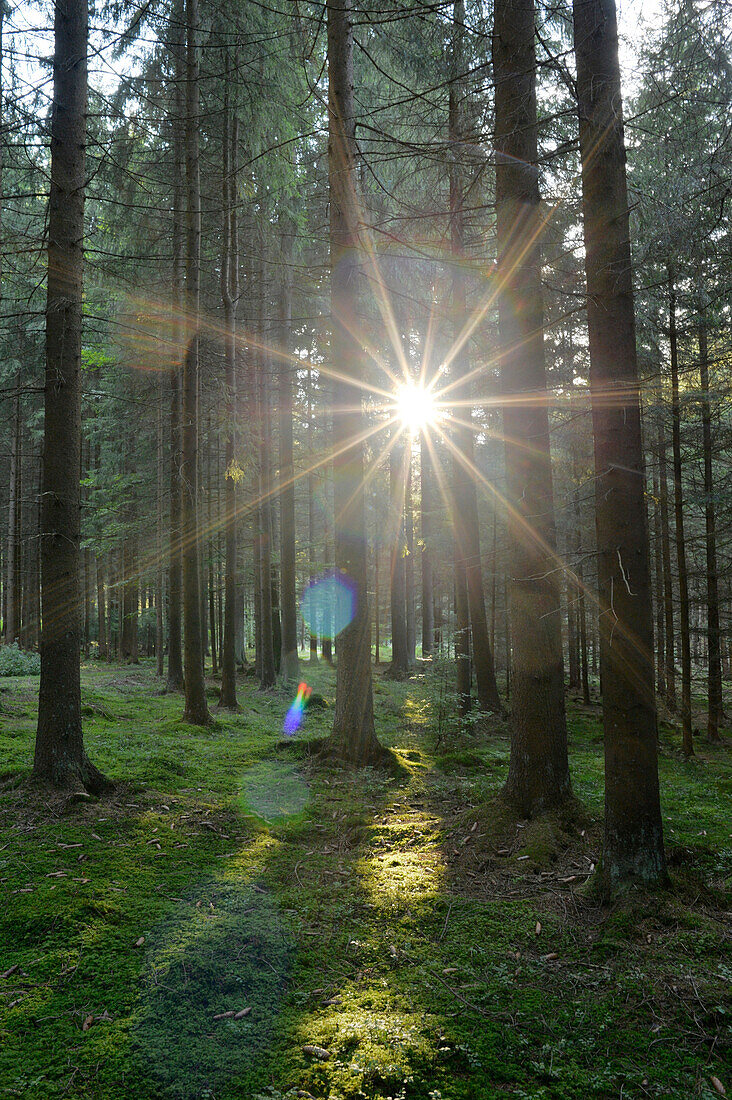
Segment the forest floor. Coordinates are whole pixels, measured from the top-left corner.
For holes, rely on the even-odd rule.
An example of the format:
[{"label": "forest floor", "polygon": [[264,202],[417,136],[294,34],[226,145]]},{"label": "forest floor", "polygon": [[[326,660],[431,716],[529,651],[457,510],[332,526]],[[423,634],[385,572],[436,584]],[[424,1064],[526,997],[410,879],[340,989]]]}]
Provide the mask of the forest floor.
[{"label": "forest floor", "polygon": [[[0,752],[6,780],[0,795],[0,1097],[170,1100],[277,1100],[289,1096],[357,1100],[483,1100],[490,1097],[555,1098],[716,1097],[732,1090],[732,747],[712,748],[698,737],[696,757],[684,760],[672,725],[662,723],[660,771],[672,889],[651,895],[634,891],[610,907],[600,907],[585,886],[600,853],[603,766],[599,708],[570,702],[570,756],[577,807],[563,818],[512,821],[496,798],[507,771],[506,724],[484,720],[459,728],[453,718],[452,670],[439,666],[402,684],[375,678],[377,730],[404,766],[399,774],[336,770],[308,752],[310,742],[329,731],[332,709],[310,710],[300,735],[284,743],[280,731],[290,699],[282,690],[262,695],[247,677],[239,686],[241,714],[218,713],[210,731],[182,725],[180,697],[163,694],[151,668],[89,664],[82,669],[85,734],[90,758],[118,782],[113,797],[83,804],[41,795],[28,787],[39,679],[0,679]],[[329,668],[304,666],[303,676],[332,703],[335,677]]]}]

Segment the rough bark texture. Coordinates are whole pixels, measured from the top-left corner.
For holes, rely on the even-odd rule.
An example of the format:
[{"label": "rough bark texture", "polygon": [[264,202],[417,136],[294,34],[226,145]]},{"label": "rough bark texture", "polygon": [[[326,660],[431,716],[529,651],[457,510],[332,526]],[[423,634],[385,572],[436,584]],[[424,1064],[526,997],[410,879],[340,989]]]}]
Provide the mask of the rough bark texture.
[{"label": "rough bark texture", "polygon": [[[406,589],[404,511],[406,483],[406,450],[403,437],[399,437],[391,450],[389,459],[390,517],[389,529],[390,545],[390,600],[392,657],[389,674],[397,678],[404,678],[409,671],[406,607]],[[394,430],[401,431],[398,425]]]},{"label": "rough bark texture", "polygon": [[181,555],[182,445],[181,367],[186,336],[183,323],[185,262],[185,215],[184,211],[185,175],[184,121],[185,115],[185,33],[183,0],[176,0],[173,14],[171,47],[174,57],[175,89],[173,135],[173,226],[172,303],[174,319],[174,359],[170,369],[170,497],[168,612],[168,657],[167,690],[182,691],[184,684],[182,644],[182,559]]},{"label": "rough bark texture", "polygon": [[221,290],[224,309],[225,347],[226,427],[224,489],[225,593],[223,635],[221,650],[221,685],[219,706],[230,709],[237,709],[236,680],[237,547],[236,484],[233,468],[235,453],[236,383],[236,307],[239,295],[238,256],[238,224],[234,199],[237,195],[238,133],[236,115],[231,113],[227,88],[225,92],[223,130],[222,247]]},{"label": "rough bark texture", "polygon": [[616,20],[614,0],[576,0],[573,5],[582,170],[592,409],[595,451],[596,517],[600,619],[600,657],[605,745],[605,834],[601,873],[603,888],[607,895],[631,880],[658,885],[666,876],[659,794],[653,655],[653,634],[648,531],[644,498],[645,476],[640,416],[624,144]]},{"label": "rough bark texture", "polygon": [[662,420],[659,415],[657,434],[659,469],[659,506],[661,530],[661,540],[665,645],[664,649],[665,669],[664,681],[666,705],[672,713],[676,711],[676,689],[674,617],[669,525],[666,446]]},{"label": "rough bark texture", "polygon": [[188,328],[188,343],[183,365],[182,400],[182,467],[181,504],[185,703],[184,720],[196,725],[207,725],[210,721],[205,692],[203,654],[197,508],[198,488],[198,392],[201,217],[199,161],[199,80],[198,39],[199,19],[198,0],[186,0],[186,176],[187,194],[186,215],[186,321]]},{"label": "rough bark texture", "polygon": [[293,450],[293,420],[292,393],[293,363],[290,357],[291,347],[293,230],[286,220],[281,235],[283,268],[280,282],[279,385],[280,508],[281,606],[281,675],[286,680],[297,680],[299,676],[299,663],[297,647],[295,493]]},{"label": "rough bark texture", "polygon": [[432,521],[433,495],[431,461],[428,442],[422,437],[420,451],[421,499],[420,516],[422,608],[422,658],[432,656],[434,650],[434,592],[432,550]]},{"label": "rough bark texture", "polygon": [[80,551],[81,339],[82,315],[85,162],[86,140],[88,10],[86,0],[70,0],[55,8],[54,88],[51,127],[51,177],[48,219],[48,269],[46,323],[45,424],[41,542],[42,566],[42,610],[41,667],[38,722],[34,761],[34,777],[60,787],[80,787],[97,794],[109,784],[84,753],[80,693]]},{"label": "rough bark texture", "polygon": [[538,175],[533,2],[498,0],[495,7],[493,59],[496,88],[496,188],[499,301],[499,336],[508,509],[510,620],[513,654],[511,670],[512,707],[510,763],[505,795],[525,815],[533,815],[565,800],[570,794],[565,711],[560,601],[556,558],[550,447],[546,401],[540,239],[542,223]]},{"label": "rough bark texture", "polygon": [[384,752],[376,738],[374,728],[371,664],[370,623],[367,589],[367,554],[364,499],[361,391],[362,349],[355,335],[358,331],[357,309],[359,292],[358,225],[355,161],[356,154],[353,85],[353,41],[349,0],[327,0],[329,93],[328,97],[331,302],[332,325],[331,358],[338,370],[338,380],[334,383],[333,446],[336,569],[353,590],[355,615],[338,636],[336,702],[332,740],[339,753],[360,764],[374,763]]},{"label": "rough bark texture", "polygon": [[704,469],[704,494],[707,597],[708,679],[708,713],[707,732],[709,740],[715,742],[720,740],[719,727],[722,716],[722,680],[716,532],[711,424],[711,406],[709,388],[709,366],[706,316],[702,307],[699,317],[698,330]]},{"label": "rough bark texture", "polygon": [[689,599],[684,518],[680,418],[677,324],[676,311],[677,306],[674,273],[669,269],[668,276],[669,306],[669,344],[672,390],[672,442],[675,524],[679,596],[679,621],[681,648],[681,698],[680,711],[682,722],[682,749],[686,756],[694,755],[691,719],[691,657]]},{"label": "rough bark texture", "polygon": [[20,375],[16,379],[16,391],[13,404],[13,424],[11,440],[9,476],[8,532],[6,550],[5,626],[5,642],[9,645],[19,641],[20,627],[20,568],[18,534],[19,501],[21,421],[20,406]]}]

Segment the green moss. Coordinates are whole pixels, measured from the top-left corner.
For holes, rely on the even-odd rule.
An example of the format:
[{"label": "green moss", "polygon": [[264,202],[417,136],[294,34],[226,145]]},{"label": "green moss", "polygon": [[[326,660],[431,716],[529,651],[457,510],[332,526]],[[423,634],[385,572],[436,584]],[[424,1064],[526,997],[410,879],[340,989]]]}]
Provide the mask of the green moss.
[{"label": "green moss", "polygon": [[[318,709],[307,714],[302,735],[283,743],[280,732],[289,697],[259,694],[251,679],[240,683],[241,714],[219,715],[212,731],[183,725],[181,697],[161,694],[149,662],[137,669],[89,665],[83,671],[86,741],[92,759],[120,782],[113,798],[71,808],[64,817],[23,784],[0,791],[0,880],[8,903],[0,912],[0,971],[20,967],[0,987],[0,1092],[33,1100],[82,1095],[90,1100],[274,1099],[308,1093],[320,1100],[463,1100],[502,1095],[560,1098],[656,1095],[682,1100],[714,1073],[722,1079],[730,1047],[725,936],[731,868],[728,797],[732,771],[727,753],[718,751],[689,765],[673,750],[661,756],[661,779],[673,889],[655,896],[633,891],[607,911],[582,898],[573,864],[596,852],[602,803],[602,749],[596,715],[570,709],[573,786],[587,808],[520,822],[498,795],[506,774],[508,744],[501,730],[486,734],[450,725],[446,752],[440,666],[403,684],[378,680],[377,732],[401,762],[398,770],[354,769],[316,754],[331,719]],[[38,682],[24,678],[3,695],[0,741],[9,770],[28,776]],[[325,666],[308,671],[308,684],[332,701],[335,673]],[[310,1044],[329,1050],[327,1062],[302,1052]],[[212,1017],[247,1007],[253,1011],[239,1020]]]}]

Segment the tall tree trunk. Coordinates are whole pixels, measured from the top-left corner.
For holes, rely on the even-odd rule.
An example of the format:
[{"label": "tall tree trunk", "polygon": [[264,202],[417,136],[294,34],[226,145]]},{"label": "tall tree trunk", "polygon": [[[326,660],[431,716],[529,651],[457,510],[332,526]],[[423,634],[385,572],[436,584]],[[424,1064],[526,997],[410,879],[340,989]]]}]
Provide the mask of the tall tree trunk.
[{"label": "tall tree trunk", "polygon": [[198,51],[199,15],[198,0],[185,0],[186,32],[186,183],[187,187],[186,310],[188,341],[183,366],[182,395],[182,451],[181,504],[185,706],[184,720],[195,725],[207,725],[210,721],[205,691],[201,613],[201,595],[199,561],[199,534],[197,514],[198,492],[198,398],[201,216],[199,160],[199,62]]},{"label": "tall tree trunk", "polygon": [[87,82],[88,12],[86,0],[70,0],[54,9],[53,104],[51,126],[51,173],[48,215],[48,254],[43,492],[41,544],[42,562],[42,624],[39,708],[33,772],[36,779],[61,787],[81,786],[96,794],[110,785],[85,754],[81,719],[79,542],[80,532],[81,361]]},{"label": "tall tree trunk", "polygon": [[379,564],[379,533],[377,529],[374,541],[374,609],[375,631],[375,664],[377,667],[381,664],[380,649],[380,587]]},{"label": "tall tree trunk", "polygon": [[714,497],[713,460],[711,426],[711,408],[709,386],[709,368],[706,314],[702,303],[698,324],[699,362],[701,391],[704,470],[704,497],[706,552],[707,594],[708,682],[708,720],[707,727],[708,739],[713,742],[720,741],[719,728],[722,717],[722,676],[720,642],[720,627],[715,506]]},{"label": "tall tree trunk", "polygon": [[[266,307],[264,263],[261,264],[259,284],[259,320],[258,331],[260,347],[256,355],[257,373],[259,439],[259,495],[260,557],[261,659],[260,688],[266,690],[275,686],[276,678],[273,620],[272,523],[270,439],[270,404],[268,370],[269,358],[264,349],[266,345],[265,321]],[[264,250],[264,240],[260,246]]]},{"label": "tall tree trunk", "polygon": [[224,310],[225,338],[226,433],[225,452],[224,530],[225,540],[225,594],[223,636],[221,648],[221,684],[219,707],[237,710],[236,679],[237,563],[237,475],[234,468],[235,450],[236,384],[236,308],[239,297],[238,248],[238,226],[235,197],[238,193],[238,122],[236,108],[229,105],[228,79],[224,94],[223,143],[223,158],[221,291]]},{"label": "tall tree trunk", "polygon": [[680,420],[677,325],[676,310],[677,303],[674,274],[669,267],[667,274],[669,297],[669,343],[672,389],[672,441],[676,543],[679,590],[679,620],[681,647],[681,692],[682,748],[685,755],[690,756],[694,754],[691,718],[691,654],[689,600],[684,520]]},{"label": "tall tree trunk", "polygon": [[339,372],[334,386],[333,453],[335,508],[335,565],[353,591],[354,614],[350,623],[338,634],[336,701],[332,740],[341,754],[360,764],[373,763],[383,752],[374,731],[369,610],[367,588],[367,551],[365,530],[361,390],[363,363],[358,335],[359,262],[357,257],[359,214],[356,198],[356,160],[351,0],[327,0],[329,92],[328,96],[331,305],[332,324],[331,357]]},{"label": "tall tree trunk", "polygon": [[416,618],[414,552],[414,527],[412,489],[412,469],[411,440],[407,445],[406,483],[405,490],[405,579],[407,655],[408,667],[414,669],[416,661]]},{"label": "tall tree trunk", "polygon": [[431,657],[434,651],[434,600],[432,528],[433,524],[432,510],[434,507],[432,482],[431,457],[428,443],[423,435],[420,446],[420,481],[421,495],[420,518],[421,550],[422,614],[422,658]]},{"label": "tall tree trunk", "polygon": [[563,801],[571,794],[567,749],[559,587],[557,580],[553,495],[545,371],[541,274],[541,219],[538,169],[533,4],[496,0],[493,45],[494,79],[496,83],[496,195],[499,303],[499,334],[508,509],[510,576],[510,629],[513,644],[511,750],[505,797],[529,817]]},{"label": "tall tree trunk", "polygon": [[280,508],[281,599],[282,629],[281,673],[285,680],[297,680],[299,676],[299,663],[297,645],[295,498],[293,447],[293,424],[292,383],[294,370],[291,352],[293,233],[289,220],[285,219],[281,233],[283,270],[280,283],[279,384]]},{"label": "tall tree trunk", "polygon": [[673,714],[676,710],[675,663],[674,649],[675,645],[673,603],[673,592],[671,566],[668,502],[666,448],[662,419],[659,413],[657,432],[657,444],[659,464],[659,505],[661,529],[661,544],[662,560],[665,648],[664,652],[665,666],[665,698],[667,707]]},{"label": "tall tree trunk", "polygon": [[665,677],[666,663],[665,650],[666,646],[664,612],[663,587],[662,543],[660,509],[660,484],[657,464],[653,472],[652,485],[654,528],[653,537],[654,545],[653,549],[655,590],[654,597],[656,654],[656,682],[658,695],[663,698],[666,696],[666,681]]},{"label": "tall tree trunk", "polygon": [[[312,369],[308,366],[307,415],[308,459],[309,465],[307,488],[308,492],[308,551],[309,581],[315,579],[316,569],[315,528],[315,491],[316,477],[313,469],[314,455],[313,427],[314,429]],[[309,660],[312,665],[318,662],[317,626],[315,619],[308,624],[309,638]]]},{"label": "tall tree trunk", "polygon": [[601,875],[604,892],[609,894],[632,879],[651,884],[665,882],[666,874],[659,795],[648,528],[644,498],[645,476],[640,414],[625,159],[615,0],[574,0],[573,6],[582,176],[591,391],[595,454],[596,520],[600,617],[600,652],[605,750],[605,828]]},{"label": "tall tree trunk", "polygon": [[21,461],[21,419],[20,374],[17,374],[15,385],[16,390],[13,402],[13,426],[11,440],[9,480],[8,531],[6,561],[6,618],[5,639],[7,645],[19,642],[20,624],[20,570],[18,528],[20,497],[19,489]]},{"label": "tall tree trunk", "polygon": [[174,359],[170,369],[170,491],[168,613],[168,666],[166,686],[168,691],[182,691],[184,686],[182,642],[182,361],[184,356],[187,327],[184,323],[185,235],[185,114],[186,110],[185,25],[184,0],[176,0],[171,21],[172,29],[171,46],[174,58],[173,149],[172,302],[174,321]]},{"label": "tall tree trunk", "polygon": [[464,189],[460,160],[465,140],[463,118],[465,96],[463,42],[465,18],[464,0],[455,0],[453,8],[452,75],[449,96],[449,138],[453,153],[450,168],[450,221],[451,225],[453,337],[458,349],[453,359],[453,387],[456,404],[453,432],[454,447],[452,468],[454,537],[456,545],[458,628],[461,634],[459,683],[458,692],[462,709],[470,706],[469,652],[470,630],[463,620],[463,585],[468,606],[479,706],[482,711],[500,713],[502,708],[498,692],[486,618],[480,550],[472,413],[469,350],[464,334],[468,321],[465,264],[465,237],[463,213]]},{"label": "tall tree trunk", "polygon": [[160,677],[164,676],[164,615],[163,611],[164,595],[164,523],[163,506],[164,484],[164,426],[163,409],[164,395],[163,376],[161,375],[158,388],[157,429],[156,541],[155,570],[155,600],[156,620],[155,637],[156,675]]},{"label": "tall tree trunk", "polygon": [[[398,678],[404,678],[409,672],[406,610],[404,522],[404,509],[406,482],[406,449],[403,436],[394,443],[389,456],[390,507],[391,515],[389,530],[391,548],[390,559],[390,596],[392,655],[390,674]],[[396,431],[402,430],[397,426]]]}]

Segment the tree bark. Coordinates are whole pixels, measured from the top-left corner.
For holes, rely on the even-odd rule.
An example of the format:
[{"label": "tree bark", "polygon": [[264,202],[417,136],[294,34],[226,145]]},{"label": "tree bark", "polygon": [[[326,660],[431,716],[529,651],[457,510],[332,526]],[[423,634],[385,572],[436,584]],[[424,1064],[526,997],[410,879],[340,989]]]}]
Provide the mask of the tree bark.
[{"label": "tree bark", "polygon": [[667,274],[669,298],[669,343],[672,390],[672,442],[676,544],[679,590],[679,620],[681,647],[681,692],[682,750],[687,757],[694,754],[691,718],[691,655],[689,601],[684,522],[680,420],[677,325],[676,312],[677,303],[674,274],[669,267]]},{"label": "tree bark", "polygon": [[237,194],[238,164],[238,123],[235,106],[231,111],[227,82],[224,94],[223,141],[222,238],[221,291],[224,311],[225,347],[226,427],[224,489],[225,590],[223,634],[221,649],[221,684],[219,707],[237,710],[236,677],[237,567],[237,482],[234,468],[235,450],[236,388],[236,308],[239,297],[238,251],[238,223],[234,199]]},{"label": "tree bark", "polygon": [[600,881],[607,896],[633,879],[649,885],[666,882],[666,874],[659,794],[648,527],[644,498],[645,478],[636,354],[634,309],[615,0],[574,0],[573,7],[581,154],[591,393],[595,451],[596,521],[600,618],[600,658],[605,746],[605,829]]},{"label": "tree bark", "polygon": [[420,446],[420,479],[421,496],[420,515],[422,606],[422,658],[431,657],[434,652],[434,589],[432,551],[433,499],[431,460],[428,444],[423,435]]},{"label": "tree bark", "polygon": [[16,391],[13,401],[13,426],[11,440],[9,476],[8,530],[6,560],[6,615],[5,638],[6,644],[18,643],[20,631],[20,570],[18,528],[20,497],[19,489],[21,460],[21,420],[20,375],[17,374],[15,384]]},{"label": "tree bark", "polygon": [[495,7],[493,60],[496,89],[496,192],[499,302],[499,335],[507,491],[510,571],[510,631],[513,643],[511,749],[505,796],[521,812],[530,817],[562,802],[571,794],[567,752],[563,660],[544,353],[540,239],[542,226],[538,174],[533,3],[498,0]]},{"label": "tree bark", "polygon": [[174,359],[170,369],[170,487],[168,617],[168,666],[166,687],[168,691],[182,691],[184,686],[182,638],[182,360],[185,353],[186,329],[183,320],[184,306],[185,252],[185,145],[184,141],[185,117],[185,23],[184,0],[176,0],[173,11],[171,48],[174,56],[173,155],[172,295],[174,347]]},{"label": "tree bark", "polygon": [[353,84],[353,40],[351,20],[351,0],[327,0],[329,93],[328,93],[331,305],[332,328],[331,358],[339,373],[334,385],[333,450],[335,513],[335,564],[344,584],[352,589],[354,615],[338,636],[337,656],[336,702],[332,740],[338,752],[358,764],[374,763],[384,752],[376,738],[374,727],[371,664],[370,623],[367,588],[367,551],[365,529],[361,392],[362,350],[358,337],[359,260],[357,255],[359,215],[356,197],[356,153]]},{"label": "tree bark", "polygon": [[[389,456],[390,507],[391,515],[389,530],[391,547],[390,560],[390,601],[392,652],[390,675],[401,679],[408,675],[409,668],[406,611],[406,590],[404,512],[406,484],[406,448],[403,436],[395,441]],[[394,429],[401,433],[401,428],[398,424]]]},{"label": "tree bark", "polygon": [[36,779],[60,787],[79,787],[98,794],[110,785],[85,754],[81,717],[80,665],[80,516],[81,362],[87,80],[88,10],[86,0],[70,0],[54,9],[53,103],[51,125],[51,173],[48,218],[48,276],[47,283],[44,460],[41,544],[42,562],[42,623],[39,709],[33,772]]},{"label": "tree bark", "polygon": [[669,526],[666,445],[661,417],[659,414],[657,432],[657,441],[659,465],[659,505],[661,529],[661,541],[665,638],[664,656],[665,662],[665,699],[667,707],[673,714],[676,710],[676,688],[674,619]]},{"label": "tree bark", "polygon": [[198,0],[185,0],[186,34],[186,191],[186,321],[188,328],[188,342],[183,365],[182,396],[182,451],[181,504],[185,706],[183,720],[195,725],[208,725],[210,720],[205,692],[201,612],[201,593],[199,559],[199,534],[197,513],[198,493],[198,402],[201,216],[199,152],[199,76],[198,35],[200,22]]},{"label": "tree bark", "polygon": [[281,602],[281,675],[286,681],[299,679],[299,663],[297,647],[296,560],[295,513],[295,483],[294,479],[292,381],[294,368],[291,353],[293,229],[286,218],[281,233],[283,270],[280,283],[279,382],[280,508]]},{"label": "tree bark", "polygon": [[702,303],[698,323],[698,333],[704,467],[704,494],[707,600],[708,678],[708,711],[707,734],[711,743],[720,741],[719,728],[722,717],[722,672],[721,663],[716,526],[711,425],[711,407],[709,387],[709,365],[706,312]]}]

